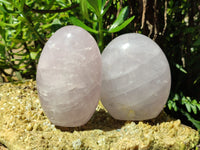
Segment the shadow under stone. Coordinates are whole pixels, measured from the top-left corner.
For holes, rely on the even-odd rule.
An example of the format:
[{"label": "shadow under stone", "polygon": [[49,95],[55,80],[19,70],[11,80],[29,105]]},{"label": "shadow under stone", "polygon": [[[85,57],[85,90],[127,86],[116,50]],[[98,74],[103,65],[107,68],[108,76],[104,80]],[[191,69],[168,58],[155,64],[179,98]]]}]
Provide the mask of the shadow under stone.
[{"label": "shadow under stone", "polygon": [[[72,132],[77,131],[96,130],[94,129],[98,130],[109,131],[121,129],[126,123],[135,122],[137,125],[139,122],[140,121],[136,121],[126,120],[128,121],[118,120],[114,119],[110,114],[103,109],[98,110],[100,111],[95,111],[95,112],[90,120],[85,125],[78,127],[66,127],[56,126],[56,128],[61,130],[62,131]],[[168,122],[172,120],[174,120],[168,116],[163,110],[156,118],[148,120],[142,121],[142,122],[153,126],[154,125],[159,124],[163,122]]]},{"label": "shadow under stone", "polygon": [[95,112],[92,117],[85,125],[78,127],[66,127],[56,126],[56,128],[61,130],[62,131],[66,131],[70,132],[77,131],[96,130],[95,129],[99,130],[108,131],[120,129],[125,123],[126,121],[117,120],[115,119],[108,113],[103,109],[98,110],[100,111],[95,111]]}]

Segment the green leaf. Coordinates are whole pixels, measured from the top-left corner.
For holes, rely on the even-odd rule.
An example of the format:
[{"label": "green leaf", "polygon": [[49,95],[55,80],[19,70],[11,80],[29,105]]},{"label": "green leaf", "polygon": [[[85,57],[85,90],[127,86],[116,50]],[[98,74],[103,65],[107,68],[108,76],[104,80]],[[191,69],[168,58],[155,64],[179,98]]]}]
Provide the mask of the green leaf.
[{"label": "green leaf", "polygon": [[[98,4],[98,8],[101,15],[102,6],[103,8],[102,1],[103,0],[97,0]],[[95,1],[96,0],[94,0],[94,1]]]},{"label": "green leaf", "polygon": [[189,113],[191,112],[191,105],[189,103],[185,103],[186,108]]},{"label": "green leaf", "polygon": [[106,1],[107,0],[103,0],[102,4],[101,13],[101,14],[103,17],[111,5],[112,3],[111,2],[113,1],[109,0],[108,2],[106,6],[105,7]]},{"label": "green leaf", "polygon": [[14,28],[18,25],[19,25],[20,22],[13,24],[6,23],[1,21],[0,24],[1,27],[9,27]]},{"label": "green leaf", "polygon": [[187,72],[181,65],[177,64],[176,63],[176,68],[177,68],[182,72],[186,74],[187,74]]},{"label": "green leaf", "polygon": [[179,110],[178,109],[175,102],[172,103],[172,107],[174,110],[175,111]]},{"label": "green leaf", "polygon": [[97,16],[101,16],[100,15],[99,2],[100,4],[99,0],[87,0],[90,6],[90,7],[94,12]]},{"label": "green leaf", "polygon": [[196,106],[191,104],[191,107],[195,115],[196,113],[197,115],[197,107]]},{"label": "green leaf", "polygon": [[198,108],[200,112],[200,103],[199,103],[194,99],[193,101],[192,99],[192,104]]},{"label": "green leaf", "polygon": [[132,17],[128,19],[120,25],[112,29],[109,29],[108,32],[110,33],[114,33],[119,31],[125,28],[135,17],[136,16],[132,16]]},{"label": "green leaf", "polygon": [[60,17],[57,15],[59,14],[56,14],[51,17],[45,19],[44,22],[50,22],[56,18]]},{"label": "green leaf", "polygon": [[[101,9],[100,7],[101,13],[101,15],[103,11],[107,0],[102,0]],[[111,1],[112,0],[107,1],[110,3]]]},{"label": "green leaf", "polygon": [[0,0],[0,2],[4,2],[2,3],[10,5],[11,3],[6,0]]},{"label": "green leaf", "polygon": [[[20,3],[18,4],[18,8],[20,12],[23,12],[24,7],[25,3],[25,0],[20,0]],[[20,4],[20,5],[19,6],[19,4]]]},{"label": "green leaf", "polygon": [[69,19],[72,24],[83,28],[84,29],[90,32],[97,34],[99,32],[89,27],[80,20],[74,17],[70,17]]},{"label": "green leaf", "polygon": [[57,24],[61,25],[62,24],[60,20],[57,18],[55,18],[52,23],[53,24]]},{"label": "green leaf", "polygon": [[170,111],[172,107],[172,101],[170,99],[167,104],[169,109]]},{"label": "green leaf", "polygon": [[187,117],[190,122],[192,122],[192,123],[198,130],[199,132],[200,130],[200,121],[196,120],[192,117],[191,118],[190,114],[182,110],[181,109],[182,114],[183,114]]},{"label": "green leaf", "polygon": [[52,31],[54,31],[54,32],[60,28],[62,27],[62,25],[61,21],[57,18],[55,18],[52,23],[51,26]]},{"label": "green leaf", "polygon": [[194,105],[198,104],[196,100],[194,98],[191,103]]},{"label": "green leaf", "polygon": [[129,9],[128,11],[128,6],[127,6],[123,8],[120,12],[118,16],[112,25],[110,26],[109,31],[113,30],[114,29],[124,22],[127,16]]},{"label": "green leaf", "polygon": [[176,93],[173,99],[173,101],[178,101],[179,99],[179,95],[177,94]]},{"label": "green leaf", "polygon": [[7,12],[2,5],[1,7],[0,5],[0,11],[5,12],[3,13],[7,13]]},{"label": "green leaf", "polygon": [[89,20],[88,9],[87,5],[88,7],[87,2],[87,0],[81,0],[80,2],[80,6],[82,14],[87,20]]},{"label": "green leaf", "polygon": [[[2,5],[4,9],[7,13],[15,13],[15,11],[10,11],[12,10],[7,9],[6,5],[3,3],[3,5]],[[17,12],[17,11],[16,10],[16,12]]]},{"label": "green leaf", "polygon": [[200,112],[200,104],[196,104],[196,105]]},{"label": "green leaf", "polygon": [[42,30],[43,29],[46,29],[52,26],[52,24],[43,24],[45,25],[41,25]]},{"label": "green leaf", "polygon": [[175,102],[171,100],[168,101],[168,107],[170,111],[173,107],[174,111],[176,111],[178,110],[178,108]]},{"label": "green leaf", "polygon": [[38,52],[30,52],[30,55],[31,59],[35,60],[38,54]]},{"label": "green leaf", "polygon": [[67,4],[65,0],[56,0],[57,3],[61,6],[66,7],[66,3]]}]

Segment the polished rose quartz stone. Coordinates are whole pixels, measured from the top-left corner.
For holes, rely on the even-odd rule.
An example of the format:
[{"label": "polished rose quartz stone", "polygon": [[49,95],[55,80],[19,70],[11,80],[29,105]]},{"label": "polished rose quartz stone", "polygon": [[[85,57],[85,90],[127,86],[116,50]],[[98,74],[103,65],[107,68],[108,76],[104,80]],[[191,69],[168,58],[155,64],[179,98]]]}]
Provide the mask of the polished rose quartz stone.
[{"label": "polished rose quartz stone", "polygon": [[110,114],[115,118],[121,120],[145,120],[154,118],[160,113],[164,106],[168,98],[170,90],[171,82],[171,78],[169,65],[167,60],[164,54],[161,49],[154,41],[147,37],[141,34],[129,33],[120,36],[111,41],[108,45],[104,50],[102,56],[102,78],[101,99],[103,104]]},{"label": "polished rose quartz stone", "polygon": [[49,119],[52,123],[58,126],[69,127],[74,127],[84,125],[90,119],[93,114],[98,103],[100,97],[101,75],[101,56],[97,45],[95,40],[88,32],[81,28],[76,26],[65,26],[54,33],[52,37],[47,41],[40,57],[38,66],[37,71],[37,78],[36,76],[38,92],[42,108]]}]

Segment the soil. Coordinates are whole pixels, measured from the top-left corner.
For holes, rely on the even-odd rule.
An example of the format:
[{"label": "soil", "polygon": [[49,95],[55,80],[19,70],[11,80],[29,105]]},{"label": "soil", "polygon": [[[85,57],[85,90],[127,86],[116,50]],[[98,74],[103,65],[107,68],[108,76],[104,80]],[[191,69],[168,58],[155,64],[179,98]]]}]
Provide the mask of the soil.
[{"label": "soil", "polygon": [[0,85],[0,150],[10,149],[11,150],[21,150],[23,149],[30,150],[34,149],[39,150],[51,149],[60,150],[77,150],[81,149],[94,150],[138,150],[136,149],[144,150],[148,149],[157,150],[155,149],[164,150],[166,149],[171,150],[186,150],[195,148],[200,138],[199,132],[189,127],[182,124],[180,120],[175,120],[169,117],[164,111],[156,118],[151,120],[138,122],[130,121],[121,121],[113,119],[100,102],[95,113],[88,123],[83,126],[72,128],[56,127],[48,120],[41,107],[37,93],[36,82],[31,80],[23,83],[6,83]]}]

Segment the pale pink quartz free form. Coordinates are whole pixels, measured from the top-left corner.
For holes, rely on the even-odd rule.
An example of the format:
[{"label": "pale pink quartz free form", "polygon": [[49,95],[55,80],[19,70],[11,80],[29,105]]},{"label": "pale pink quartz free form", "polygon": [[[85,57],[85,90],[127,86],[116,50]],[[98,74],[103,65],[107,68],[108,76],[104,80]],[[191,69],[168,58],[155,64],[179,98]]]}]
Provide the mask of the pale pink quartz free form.
[{"label": "pale pink quartz free form", "polygon": [[93,114],[98,103],[100,97],[101,77],[101,56],[96,42],[92,36],[88,32],[81,28],[76,26],[65,26],[55,32],[50,38],[45,45],[40,57],[37,70],[37,87],[41,105],[45,113],[49,119],[52,123],[58,126],[69,127],[74,127],[84,125],[90,119]]},{"label": "pale pink quartz free form", "polygon": [[103,104],[108,111],[115,119],[124,120],[145,120],[154,118],[160,113],[164,106],[166,102],[169,95],[171,83],[171,77],[169,65],[167,60],[164,54],[161,49],[154,41],[147,37],[141,34],[129,33],[120,36],[111,41],[104,50],[102,54],[102,78],[101,99]]}]

